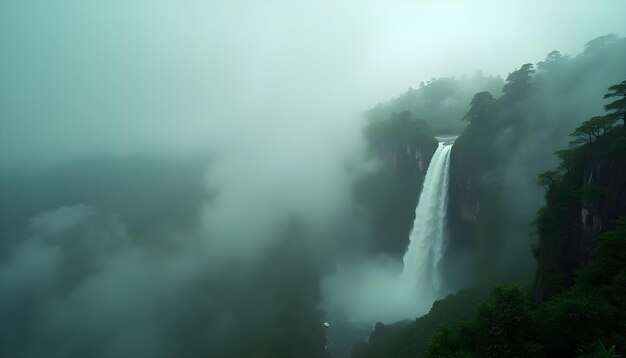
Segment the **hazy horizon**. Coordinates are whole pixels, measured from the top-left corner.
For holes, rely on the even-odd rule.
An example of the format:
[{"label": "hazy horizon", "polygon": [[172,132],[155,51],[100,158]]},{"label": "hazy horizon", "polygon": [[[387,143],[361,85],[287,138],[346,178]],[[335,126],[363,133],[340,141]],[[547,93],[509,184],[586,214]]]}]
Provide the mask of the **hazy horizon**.
[{"label": "hazy horizon", "polygon": [[336,125],[354,128],[360,125],[356,117],[377,103],[384,102],[433,77],[472,75],[477,71],[504,77],[523,63],[540,61],[554,49],[573,56],[581,52],[586,41],[608,33],[625,34],[621,15],[626,8],[624,1],[574,1],[544,2],[456,1],[330,2],[181,2],[77,2],[1,1],[0,18],[0,168],[35,167],[87,155],[127,155],[139,152],[176,153],[217,150],[243,129],[287,131],[293,122],[326,130]]}]

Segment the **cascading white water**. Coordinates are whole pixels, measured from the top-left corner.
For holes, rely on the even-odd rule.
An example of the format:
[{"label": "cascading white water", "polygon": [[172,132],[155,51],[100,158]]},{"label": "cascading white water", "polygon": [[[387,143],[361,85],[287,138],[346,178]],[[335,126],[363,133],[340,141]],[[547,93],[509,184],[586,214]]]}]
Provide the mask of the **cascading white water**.
[{"label": "cascading white water", "polygon": [[445,246],[447,202],[448,198],[449,166],[451,149],[456,137],[440,137],[438,146],[427,169],[422,191],[415,212],[415,218],[408,248],[403,260],[403,267],[396,261],[384,256],[362,262],[358,262],[338,267],[338,273],[324,280],[322,287],[327,305],[344,315],[351,321],[371,325],[377,322],[390,323],[423,315],[432,307],[433,302],[445,293],[439,266],[444,254]]},{"label": "cascading white water", "polygon": [[404,265],[402,279],[405,286],[416,293],[425,294],[436,294],[441,287],[441,272],[439,265],[444,253],[446,232],[445,224],[448,196],[448,172],[451,149],[455,138],[445,137],[438,138],[439,144],[432,158],[425,177],[423,186],[415,212],[415,218],[410,238],[409,246],[403,258]]}]

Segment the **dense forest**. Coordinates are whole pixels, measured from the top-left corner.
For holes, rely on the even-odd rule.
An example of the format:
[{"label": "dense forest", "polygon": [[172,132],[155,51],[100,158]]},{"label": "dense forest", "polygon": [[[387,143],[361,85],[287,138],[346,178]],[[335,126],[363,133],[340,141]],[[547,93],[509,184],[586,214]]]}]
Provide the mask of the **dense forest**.
[{"label": "dense forest", "polygon": [[[582,91],[573,85],[582,81],[599,80],[598,75],[581,70],[587,66],[597,67],[599,63],[623,60],[626,46],[625,39],[610,35],[590,41],[581,55],[571,59],[555,51],[536,66],[525,64],[508,76],[500,97],[484,90],[475,94],[462,120],[469,122],[454,145],[451,175],[464,176],[468,180],[451,189],[453,228],[450,251],[471,252],[476,256],[466,262],[474,270],[464,278],[470,286],[435,303],[429,313],[411,323],[379,324],[369,337],[369,344],[356,344],[352,357],[499,357],[503,356],[532,357],[609,356],[626,351],[626,331],[624,309],[626,262],[626,203],[626,168],[624,123],[626,110],[626,82],[618,82],[625,74],[623,68],[603,79],[614,78],[612,85],[604,87],[589,102],[598,103],[594,115],[584,119],[580,105],[572,102]],[[517,193],[506,186],[511,163],[528,165],[525,170],[530,171],[539,166],[531,164],[538,154],[554,146],[528,147],[528,141],[550,140],[561,145],[569,137],[564,149],[556,150],[554,168],[534,175],[536,187],[545,189],[545,203],[524,228],[527,213],[520,211],[503,197],[503,191],[510,201],[526,193],[517,182]],[[532,253],[537,266],[529,265],[530,250],[520,251],[534,239]],[[504,253],[511,258],[504,261],[494,261],[494,251]],[[577,126],[569,130],[573,118],[580,118]],[[549,115],[557,112],[557,120],[549,120]],[[511,235],[512,229],[521,231]]]}]

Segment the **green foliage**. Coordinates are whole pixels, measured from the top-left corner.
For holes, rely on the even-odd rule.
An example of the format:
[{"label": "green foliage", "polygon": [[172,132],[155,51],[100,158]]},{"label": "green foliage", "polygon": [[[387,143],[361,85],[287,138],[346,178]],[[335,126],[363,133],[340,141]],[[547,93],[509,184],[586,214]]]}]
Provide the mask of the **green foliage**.
[{"label": "green foliage", "polygon": [[489,91],[481,92],[475,94],[470,104],[470,109],[465,115],[462,119],[466,120],[472,123],[476,123],[478,124],[488,122],[494,116],[494,112],[496,108],[496,101]]},{"label": "green foliage", "polygon": [[535,72],[533,64],[528,63],[521,66],[521,68],[511,73],[507,76],[506,83],[502,89],[503,93],[502,100],[507,103],[510,103],[514,101],[519,101],[525,99],[530,92],[532,76]]},{"label": "green foliage", "polygon": [[[570,59],[556,51],[549,53],[545,60],[537,64],[537,72],[531,64],[525,64],[508,76],[500,97],[492,104],[483,93],[487,106],[476,106],[480,97],[476,97],[465,117],[469,123],[456,142],[451,155],[451,168],[458,171],[451,180],[453,206],[463,209],[451,222],[454,241],[471,242],[473,262],[472,280],[500,282],[501,274],[511,275],[513,271],[534,270],[530,256],[525,267],[511,265],[522,260],[501,260],[517,249],[526,249],[528,240],[528,223],[532,221],[533,209],[523,207],[515,197],[515,190],[526,190],[525,176],[529,174],[533,177],[545,171],[550,153],[563,146],[567,134],[579,125],[582,118],[589,117],[603,105],[600,95],[590,99],[589,92],[581,90],[592,83],[597,94],[601,94],[607,83],[623,76],[624,53],[626,40],[613,35],[595,39],[588,44],[584,53]],[[564,273],[558,268],[565,265],[576,266],[565,258],[569,231],[558,223],[571,222],[572,209],[583,197],[586,202],[601,205],[605,198],[602,188],[582,188],[582,177],[589,177],[590,163],[606,166],[608,162],[619,162],[619,156],[626,152],[626,142],[615,139],[615,115],[610,113],[606,116],[594,117],[575,131],[573,147],[555,153],[561,160],[559,167],[540,177],[539,183],[550,191],[556,181],[564,181],[550,196],[554,204],[545,213],[550,219],[541,220],[539,234],[551,232],[550,238],[535,246],[536,257],[541,257],[539,265],[542,277],[557,291],[572,280],[572,272]],[[605,76],[591,70],[606,62],[618,70],[607,71]],[[602,143],[594,146],[587,146],[601,139]],[[597,181],[597,167],[594,174]]]},{"label": "green foliage", "polygon": [[584,122],[569,135],[576,139],[569,144],[574,146],[582,144],[591,144],[598,140],[599,137],[611,129],[616,119],[616,116],[596,116]]},{"label": "green foliage", "polygon": [[427,124],[422,120],[413,117],[410,111],[404,111],[400,113],[392,113],[390,117],[386,120],[373,121],[366,129],[366,136],[370,141],[370,143],[379,143],[384,142],[396,145],[404,145],[411,143],[427,142],[433,138],[433,134]]},{"label": "green foliage", "polygon": [[569,56],[563,55],[557,50],[551,52],[547,55],[545,60],[537,63],[537,69],[540,71],[553,71],[558,69],[562,67],[565,62],[569,60]]},{"label": "green foliage", "polygon": [[[515,250],[516,245],[526,239],[529,219],[525,222],[514,215],[510,214],[514,205],[506,188],[503,187],[501,177],[511,164],[511,158],[520,146],[526,146],[523,142],[524,136],[519,129],[519,118],[524,116],[515,112],[518,104],[525,100],[531,85],[532,65],[528,64],[510,75],[503,89],[504,95],[496,99],[488,92],[476,93],[470,103],[470,108],[463,118],[470,123],[456,140],[451,157],[451,167],[462,172],[456,174],[460,179],[453,178],[452,186],[463,192],[470,192],[475,205],[475,220],[472,224],[471,234],[464,234],[468,231],[463,225],[465,217],[456,221],[461,223],[459,228],[453,228],[460,236],[467,235],[473,236],[459,239],[465,241],[472,241],[474,259],[471,276],[473,282],[484,284],[488,282],[522,282],[532,276],[532,257],[528,251],[518,260],[500,260],[507,250]],[[466,200],[459,198],[452,198],[452,200]],[[508,245],[512,240],[517,243]]]},{"label": "green foliage", "polygon": [[[569,173],[572,167],[572,163],[576,160],[576,149],[565,149],[561,150],[555,152],[555,154],[560,161],[558,168],[558,170],[565,173],[565,174]],[[551,188],[546,187],[540,180],[539,184],[545,188],[549,189]]]},{"label": "green foliage", "polygon": [[489,91],[495,94],[499,93],[503,83],[500,77],[485,76],[479,72],[474,76],[467,78],[439,78],[423,83],[416,89],[410,88],[402,95],[386,103],[379,104],[367,112],[367,117],[373,120],[383,120],[388,118],[390,114],[394,112],[399,113],[405,111],[409,111],[419,118],[424,119],[436,135],[460,133],[466,125],[459,120],[468,109],[469,103],[474,93],[481,91]]},{"label": "green foliage", "polygon": [[[480,304],[473,318],[459,321],[453,325],[442,325],[432,336],[426,351],[428,357],[566,357],[582,356],[589,357],[605,356],[610,350],[613,355],[617,347],[622,350],[626,347],[626,249],[626,216],[618,222],[615,229],[600,236],[598,240],[598,246],[589,264],[581,269],[575,284],[561,293],[542,303],[532,304],[524,291],[514,286],[501,286],[494,289],[488,299]],[[593,345],[600,340],[614,344],[613,349],[596,351]]]},{"label": "green foliage", "polygon": [[579,271],[577,285],[581,288],[587,290],[595,290],[613,304],[625,307],[626,303],[623,299],[626,295],[626,218],[621,218],[616,224],[616,228],[602,235],[598,239],[598,245],[590,262],[583,268]]},{"label": "green foliage", "polygon": [[538,184],[542,186],[547,190],[549,190],[553,188],[555,184],[561,180],[561,176],[558,170],[551,170],[540,174],[538,177]]},{"label": "green foliage", "polygon": [[[618,221],[615,229],[599,236],[597,247],[589,263],[580,270],[575,285],[539,304],[531,302],[527,293],[518,286],[497,286],[484,301],[478,303],[484,295],[484,290],[463,291],[436,302],[429,313],[408,326],[403,325],[390,329],[369,346],[364,357],[374,358],[447,357],[601,357],[608,352],[623,351],[626,346],[626,256],[626,216]],[[598,341],[609,342],[613,345],[612,349],[601,351],[595,346]]]},{"label": "green foliage", "polygon": [[475,287],[468,289],[464,289],[441,300],[436,301],[429,313],[408,324],[400,324],[387,326],[384,334],[369,344],[364,358],[409,358],[423,356],[429,339],[438,329],[442,322],[448,322],[452,323],[460,319],[468,318],[474,314],[478,305],[488,294],[488,289],[481,287]]},{"label": "green foliage", "polygon": [[619,40],[619,37],[615,34],[606,34],[608,35],[601,36],[589,41],[584,45],[585,49],[585,53],[592,54],[600,54],[608,47]]},{"label": "green foliage", "polygon": [[534,357],[540,347],[533,336],[534,319],[531,313],[531,305],[526,295],[518,286],[499,286],[494,289],[489,298],[479,305],[476,315],[470,320],[462,321],[452,328],[444,326],[435,334],[429,343],[427,350],[427,357],[471,356],[482,357]]},{"label": "green foliage", "polygon": [[569,357],[577,355],[588,349],[591,342],[590,337],[599,337],[602,333],[602,326],[611,320],[612,316],[615,312],[615,308],[609,305],[598,295],[593,292],[571,289],[559,294],[538,307],[536,314],[541,320],[538,331],[543,340],[544,350],[550,356]]},{"label": "green foliage", "polygon": [[[546,190],[546,206],[539,211],[535,222],[540,239],[533,249],[537,260],[537,286],[542,296],[549,297],[560,292],[573,282],[573,272],[577,267],[568,250],[573,233],[565,224],[580,215],[581,206],[601,206],[610,191],[608,187],[590,183],[588,179],[592,173],[588,168],[610,168],[615,174],[626,167],[626,160],[623,154],[626,148],[626,138],[614,127],[615,115],[595,116],[584,122],[570,135],[577,139],[570,143],[570,148],[556,152],[561,162],[557,170],[548,171],[539,175],[538,181]],[[619,188],[626,183],[615,182],[603,185],[612,185],[612,188]]]},{"label": "green foliage", "polygon": [[599,341],[598,346],[598,351],[593,354],[589,355],[589,357],[600,358],[619,358],[623,356],[616,354],[616,350],[615,345],[611,346],[608,350],[603,343]]},{"label": "green foliage", "polygon": [[613,85],[608,88],[609,92],[603,96],[604,98],[621,97],[608,104],[604,107],[606,111],[611,111],[610,115],[616,118],[623,118],[625,129],[626,127],[626,80],[618,84]]}]

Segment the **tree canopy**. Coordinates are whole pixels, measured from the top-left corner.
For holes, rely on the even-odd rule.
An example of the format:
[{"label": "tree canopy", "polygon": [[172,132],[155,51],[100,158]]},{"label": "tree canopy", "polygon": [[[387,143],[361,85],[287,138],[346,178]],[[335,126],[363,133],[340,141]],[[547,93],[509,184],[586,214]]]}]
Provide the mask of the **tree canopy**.
[{"label": "tree canopy", "polygon": [[533,64],[529,63],[526,63],[519,69],[511,73],[507,76],[506,83],[502,90],[504,94],[503,97],[506,101],[514,101],[524,99],[530,92],[532,76],[535,72]]},{"label": "tree canopy", "polygon": [[604,95],[604,99],[609,98],[617,97],[619,98],[604,106],[606,111],[612,111],[608,114],[615,117],[615,119],[622,118],[626,131],[626,79],[620,83],[613,85],[608,88],[609,92]]},{"label": "tree canopy", "polygon": [[471,123],[483,123],[493,116],[495,109],[496,100],[489,91],[484,91],[475,94],[470,104],[470,110],[466,113],[462,119],[470,122]]},{"label": "tree canopy", "polygon": [[577,139],[571,142],[572,145],[585,144],[590,144],[595,142],[598,138],[612,127],[616,117],[610,116],[596,116],[584,122],[571,133],[570,135]]}]

